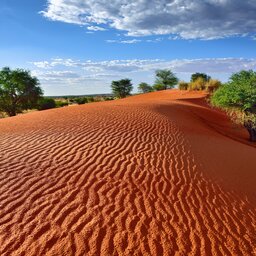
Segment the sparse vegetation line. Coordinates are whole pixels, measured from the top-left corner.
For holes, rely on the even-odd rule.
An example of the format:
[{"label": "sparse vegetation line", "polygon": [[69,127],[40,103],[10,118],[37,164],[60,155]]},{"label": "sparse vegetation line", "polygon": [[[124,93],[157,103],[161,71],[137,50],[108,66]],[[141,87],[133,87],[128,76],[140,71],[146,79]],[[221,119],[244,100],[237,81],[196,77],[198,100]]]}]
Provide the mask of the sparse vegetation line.
[{"label": "sparse vegetation line", "polygon": [[[138,86],[139,93],[146,93],[174,88],[178,84],[179,90],[188,90],[207,91],[210,96],[210,103],[214,106],[225,110],[232,119],[236,122],[243,125],[249,133],[251,141],[256,142],[256,72],[251,70],[247,71],[243,71],[233,74],[228,82],[222,85],[220,81],[212,78],[207,74],[198,72],[191,75],[190,82],[180,81],[172,71],[167,69],[155,71],[156,76],[154,85],[150,85],[142,81]],[[43,91],[40,86],[39,80],[35,77],[31,75],[30,71],[19,69],[12,70],[7,66],[0,71],[0,116],[4,117],[4,113],[10,116],[14,116],[19,113],[21,113],[25,110],[32,109],[44,110],[52,108],[67,106],[71,104],[83,104],[98,101],[112,100],[115,98],[124,98],[130,95],[133,89],[132,80],[127,78],[119,80],[112,81],[111,86],[113,96],[102,96],[88,97],[80,96],[56,98],[43,97]]]}]

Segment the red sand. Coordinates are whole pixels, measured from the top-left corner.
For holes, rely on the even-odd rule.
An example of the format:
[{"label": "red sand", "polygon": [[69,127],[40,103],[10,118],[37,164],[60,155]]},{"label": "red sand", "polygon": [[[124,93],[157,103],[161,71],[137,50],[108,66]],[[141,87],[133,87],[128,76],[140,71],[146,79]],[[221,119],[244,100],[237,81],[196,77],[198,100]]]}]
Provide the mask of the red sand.
[{"label": "red sand", "polygon": [[235,127],[221,112],[209,108],[203,102],[201,93],[178,92],[174,90],[141,95],[122,100],[37,112],[0,120],[0,256],[21,255],[252,255],[256,253],[256,147],[247,142],[247,134],[244,129]]}]

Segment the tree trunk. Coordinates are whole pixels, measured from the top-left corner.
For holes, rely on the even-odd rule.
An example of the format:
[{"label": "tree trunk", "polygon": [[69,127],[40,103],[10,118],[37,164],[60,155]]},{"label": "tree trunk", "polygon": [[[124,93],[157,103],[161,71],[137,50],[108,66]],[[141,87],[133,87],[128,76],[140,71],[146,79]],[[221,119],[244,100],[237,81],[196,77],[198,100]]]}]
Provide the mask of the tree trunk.
[{"label": "tree trunk", "polygon": [[252,142],[256,142],[256,127],[254,126],[253,126],[252,122],[246,122],[244,125],[247,130],[249,133],[250,137],[250,141]]},{"label": "tree trunk", "polygon": [[11,117],[12,116],[16,116],[16,112],[14,111],[12,111],[7,114]]},{"label": "tree trunk", "polygon": [[11,117],[12,116],[16,116],[17,112],[16,114],[16,106],[12,105],[8,110],[9,111],[6,111],[9,117],[10,116]]},{"label": "tree trunk", "polygon": [[247,129],[249,128],[246,129],[248,130],[250,137],[250,141],[255,142],[256,142],[256,128]]}]

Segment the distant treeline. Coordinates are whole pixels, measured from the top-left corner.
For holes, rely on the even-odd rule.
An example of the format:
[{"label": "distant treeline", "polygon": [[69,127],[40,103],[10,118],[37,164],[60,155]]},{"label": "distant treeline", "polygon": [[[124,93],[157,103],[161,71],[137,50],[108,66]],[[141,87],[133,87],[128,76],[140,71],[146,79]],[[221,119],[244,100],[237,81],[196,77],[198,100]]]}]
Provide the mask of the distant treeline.
[{"label": "distant treeline", "polygon": [[77,104],[79,105],[88,103],[105,101],[114,100],[114,97],[108,94],[99,94],[95,95],[85,96],[59,96],[49,97],[51,96],[42,97],[38,102],[36,109],[40,110],[44,110],[54,108],[62,107]]},{"label": "distant treeline", "polygon": [[68,99],[72,98],[73,100],[73,98],[88,97],[111,97],[115,96],[111,93],[108,93],[104,94],[93,94],[77,95],[66,95],[50,96],[43,96],[46,98],[52,98],[57,99],[61,98]]}]

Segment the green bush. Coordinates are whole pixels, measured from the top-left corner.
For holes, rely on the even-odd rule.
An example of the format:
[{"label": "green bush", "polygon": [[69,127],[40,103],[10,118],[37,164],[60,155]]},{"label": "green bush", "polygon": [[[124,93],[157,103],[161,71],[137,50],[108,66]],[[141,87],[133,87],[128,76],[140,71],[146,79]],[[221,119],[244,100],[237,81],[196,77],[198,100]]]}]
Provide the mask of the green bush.
[{"label": "green bush", "polygon": [[56,101],[56,107],[62,107],[70,105],[67,103],[69,102],[58,101]]},{"label": "green bush", "polygon": [[83,104],[88,103],[88,99],[85,97],[78,97],[80,98],[75,98],[74,100],[77,104],[81,105],[79,104]]},{"label": "green bush", "polygon": [[229,82],[220,87],[214,93],[211,99],[211,103],[215,106],[222,108],[228,111],[231,116],[236,119],[236,121],[244,125],[244,127],[248,130],[250,137],[250,141],[256,141],[256,72],[251,70],[249,71],[243,71],[233,74],[230,78]]},{"label": "green bush", "polygon": [[108,96],[110,97],[104,97],[105,102],[106,101],[109,101],[114,100],[114,97]]},{"label": "green bush", "polygon": [[181,90],[188,90],[189,86],[189,83],[182,81],[180,81],[178,85],[178,88]]},{"label": "green bush", "polygon": [[88,97],[87,99],[88,103],[90,103],[95,102],[95,101],[94,97]]},{"label": "green bush", "polygon": [[42,110],[51,109],[56,107],[56,103],[54,99],[50,98],[42,98],[38,101],[37,108],[38,110]]},{"label": "green bush", "polygon": [[154,86],[153,84],[153,89],[156,91],[166,90],[166,87],[164,85],[160,84],[155,84]]}]

